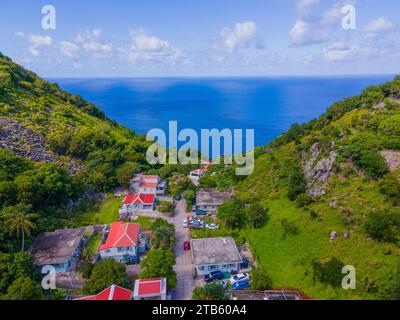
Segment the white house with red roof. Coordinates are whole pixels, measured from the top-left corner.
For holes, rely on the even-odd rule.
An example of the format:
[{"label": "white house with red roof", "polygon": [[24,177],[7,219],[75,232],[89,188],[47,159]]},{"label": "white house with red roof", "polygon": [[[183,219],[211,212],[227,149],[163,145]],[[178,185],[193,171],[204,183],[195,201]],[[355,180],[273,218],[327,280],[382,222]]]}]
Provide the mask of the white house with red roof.
[{"label": "white house with red roof", "polygon": [[155,195],[153,194],[128,194],[124,199],[120,212],[122,214],[142,212],[153,212],[155,209]]},{"label": "white house with red roof", "polygon": [[201,168],[199,169],[194,170],[190,172],[190,178],[193,178],[198,179],[205,175],[209,168],[212,164],[212,162],[202,161],[201,164]]},{"label": "white house with red roof", "polygon": [[138,259],[139,255],[145,252],[146,248],[146,239],[142,236],[140,226],[139,224],[125,223],[119,221],[111,224],[109,232],[104,243],[100,245],[99,249],[100,257],[103,259],[111,258],[121,262],[127,262]]},{"label": "white house with red roof", "polygon": [[156,278],[154,279],[144,279],[136,280],[133,293],[133,300],[167,300],[167,283],[166,278]]},{"label": "white house with red roof", "polygon": [[136,174],[131,180],[130,185],[132,192],[139,194],[152,194],[156,196],[165,196],[167,186],[166,182],[162,181],[158,175],[148,175]]},{"label": "white house with red roof", "polygon": [[76,300],[107,301],[117,301],[132,300],[132,291],[121,287],[116,285],[113,285],[108,288],[95,295],[88,296],[75,299]]}]

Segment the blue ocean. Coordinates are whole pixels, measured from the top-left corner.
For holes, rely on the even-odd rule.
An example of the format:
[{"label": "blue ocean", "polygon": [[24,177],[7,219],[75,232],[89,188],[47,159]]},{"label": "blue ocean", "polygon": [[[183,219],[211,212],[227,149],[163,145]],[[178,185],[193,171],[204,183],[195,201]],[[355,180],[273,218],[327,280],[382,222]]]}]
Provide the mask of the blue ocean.
[{"label": "blue ocean", "polygon": [[169,121],[178,121],[178,130],[188,128],[194,129],[199,132],[203,129],[255,129],[255,146],[264,145],[289,129],[293,123],[304,123],[322,114],[335,102],[360,93],[367,86],[380,84],[392,80],[394,76],[331,77],[240,78],[169,78],[95,79],[50,79],[64,89],[75,94],[78,94],[97,105],[112,119],[140,133],[147,133],[150,129],[159,128],[168,132]]}]

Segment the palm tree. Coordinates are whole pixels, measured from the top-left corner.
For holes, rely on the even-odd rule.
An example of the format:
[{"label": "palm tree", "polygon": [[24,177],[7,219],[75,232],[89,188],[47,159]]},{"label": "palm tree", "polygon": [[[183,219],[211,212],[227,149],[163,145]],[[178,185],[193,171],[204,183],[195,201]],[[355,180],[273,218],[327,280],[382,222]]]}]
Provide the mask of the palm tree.
[{"label": "palm tree", "polygon": [[30,207],[22,205],[16,205],[18,206],[8,208],[4,211],[6,211],[5,217],[5,221],[8,226],[11,235],[15,233],[18,239],[22,236],[22,246],[21,251],[24,251],[25,236],[30,236],[31,232],[37,226],[32,222],[38,215],[30,213]]}]

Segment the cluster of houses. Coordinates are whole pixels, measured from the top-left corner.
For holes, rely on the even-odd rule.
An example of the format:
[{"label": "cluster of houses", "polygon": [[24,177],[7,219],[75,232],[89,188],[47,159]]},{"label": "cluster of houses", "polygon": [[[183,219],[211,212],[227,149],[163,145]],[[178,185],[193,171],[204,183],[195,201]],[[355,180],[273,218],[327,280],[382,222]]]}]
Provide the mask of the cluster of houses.
[{"label": "cluster of houses", "polygon": [[130,184],[130,192],[124,199],[122,206],[120,210],[121,220],[129,220],[128,218],[131,214],[140,213],[150,213],[155,211],[156,207],[156,199],[160,197],[164,197],[166,193],[167,188],[167,184],[164,180],[163,182],[160,177],[156,175],[149,175],[137,174],[131,179]]},{"label": "cluster of houses", "polygon": [[[34,258],[34,262],[37,267],[52,266],[59,273],[74,272],[84,247],[88,239],[94,231],[92,226],[87,228],[65,229],[40,234],[32,245],[30,250]],[[190,243],[191,256],[195,275],[202,276],[215,271],[220,271],[224,273],[236,273],[240,271],[243,265],[243,259],[233,239],[229,237],[216,237],[218,238],[192,239]],[[100,227],[102,238],[98,250],[98,257],[102,260],[110,258],[122,263],[138,263],[141,255],[145,253],[150,247],[148,238],[143,235],[140,224],[117,221],[108,226]],[[120,213],[129,214],[140,212],[155,212],[155,199],[165,196],[167,184],[161,180],[159,176],[138,174],[130,180],[130,193],[124,198]],[[113,285],[95,295],[79,298],[79,300],[135,300],[152,299],[163,300],[167,299],[167,287],[165,278],[136,280],[132,290]],[[196,193],[196,214],[215,214],[219,206],[233,197],[233,190],[221,191],[214,189],[200,189]],[[211,163],[204,163],[199,172],[199,176],[206,171]],[[126,221],[131,219],[120,219]]]}]

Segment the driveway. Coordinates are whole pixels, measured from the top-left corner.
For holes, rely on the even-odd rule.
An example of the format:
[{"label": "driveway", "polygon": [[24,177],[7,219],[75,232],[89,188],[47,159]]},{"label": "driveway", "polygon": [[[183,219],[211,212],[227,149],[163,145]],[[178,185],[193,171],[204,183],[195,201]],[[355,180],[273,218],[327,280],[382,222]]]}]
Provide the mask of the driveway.
[{"label": "driveway", "polygon": [[184,200],[177,203],[175,216],[167,220],[175,225],[177,245],[174,250],[176,261],[175,269],[177,276],[177,284],[175,288],[172,292],[172,298],[175,300],[191,300],[195,282],[193,278],[193,268],[191,256],[191,251],[183,251],[183,242],[189,239],[189,229],[183,227],[183,222],[187,215],[186,211],[187,207],[186,201]]}]

